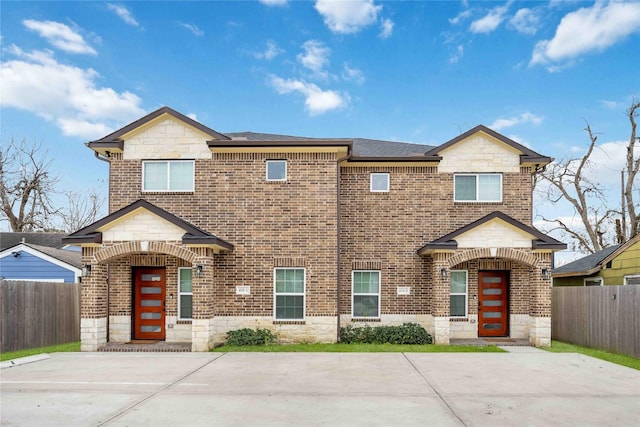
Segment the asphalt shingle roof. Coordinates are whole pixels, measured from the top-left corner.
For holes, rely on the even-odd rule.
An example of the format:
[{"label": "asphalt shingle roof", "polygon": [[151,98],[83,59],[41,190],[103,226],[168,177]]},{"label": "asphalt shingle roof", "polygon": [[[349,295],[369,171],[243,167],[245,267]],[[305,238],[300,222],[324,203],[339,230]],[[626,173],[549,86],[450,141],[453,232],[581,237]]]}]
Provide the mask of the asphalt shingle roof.
[{"label": "asphalt shingle roof", "polygon": [[606,258],[621,246],[621,244],[611,246],[595,253],[584,257],[559,267],[552,270],[552,274],[581,273],[594,269]]},{"label": "asphalt shingle roof", "polygon": [[62,242],[62,238],[66,236],[66,233],[56,233],[34,232],[0,232],[0,251],[2,251],[23,242],[31,244],[55,248],[61,248],[65,246]]},{"label": "asphalt shingle roof", "polygon": [[[422,156],[428,151],[434,148],[434,146],[412,143],[361,138],[353,138],[353,151],[354,155],[362,157],[393,157]],[[286,141],[293,141],[298,140],[311,141],[318,138],[301,137],[288,135],[248,132],[233,132],[224,134],[234,139],[245,139],[249,141],[269,141],[273,140]]]}]

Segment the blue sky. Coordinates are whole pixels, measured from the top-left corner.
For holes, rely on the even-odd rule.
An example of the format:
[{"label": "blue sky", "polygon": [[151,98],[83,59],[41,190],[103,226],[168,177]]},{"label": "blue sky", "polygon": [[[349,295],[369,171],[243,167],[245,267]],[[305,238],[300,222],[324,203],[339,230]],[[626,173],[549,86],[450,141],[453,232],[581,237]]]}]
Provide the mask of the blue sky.
[{"label": "blue sky", "polygon": [[612,190],[612,201],[618,202],[617,189],[629,127],[625,112],[632,100],[640,98],[640,72],[636,62],[640,52],[640,3],[600,1],[476,1],[269,1],[257,2],[23,2],[3,1],[0,6],[2,30],[1,131],[3,145],[11,138],[44,142],[64,188],[73,189],[101,186],[106,195],[107,164],[96,160],[83,143],[100,137],[160,107],[169,106],[220,132],[250,131],[321,137],[364,137],[439,145],[478,124],[485,124],[543,154],[558,158],[582,155],[589,141],[584,131],[586,119],[599,134],[598,179]]}]

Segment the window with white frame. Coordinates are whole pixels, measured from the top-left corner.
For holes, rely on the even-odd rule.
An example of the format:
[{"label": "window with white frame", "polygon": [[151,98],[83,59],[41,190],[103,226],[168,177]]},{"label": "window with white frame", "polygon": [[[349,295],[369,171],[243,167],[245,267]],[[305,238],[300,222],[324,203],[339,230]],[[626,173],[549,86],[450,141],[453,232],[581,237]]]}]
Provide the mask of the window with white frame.
[{"label": "window with white frame", "polygon": [[584,281],[584,286],[603,286],[603,278],[601,277],[591,277],[589,278],[585,278]]},{"label": "window with white frame", "polygon": [[454,177],[454,200],[457,202],[502,202],[502,174],[456,174]]},{"label": "window with white frame", "polygon": [[370,192],[389,192],[390,181],[390,177],[389,173],[370,173]]},{"label": "window with white frame", "polygon": [[181,160],[159,161],[143,161],[142,165],[143,169],[143,191],[165,192],[190,192],[194,191],[194,160]]},{"label": "window with white frame", "polygon": [[178,319],[183,320],[188,319],[192,319],[192,267],[187,267],[185,268],[178,268]]},{"label": "window with white frame", "polygon": [[266,181],[286,181],[287,177],[287,160],[266,160]]},{"label": "window with white frame", "polygon": [[380,318],[380,271],[353,271],[352,280],[352,317],[357,318]]},{"label": "window with white frame", "polygon": [[640,285],[640,275],[627,275],[625,276],[624,277],[624,285]]},{"label": "window with white frame", "polygon": [[466,270],[452,270],[450,273],[450,316],[455,317],[466,317],[468,312],[468,280],[467,282],[468,275]]},{"label": "window with white frame", "polygon": [[275,289],[274,306],[275,320],[303,320],[305,315],[305,268],[276,268],[274,272],[274,285]]}]

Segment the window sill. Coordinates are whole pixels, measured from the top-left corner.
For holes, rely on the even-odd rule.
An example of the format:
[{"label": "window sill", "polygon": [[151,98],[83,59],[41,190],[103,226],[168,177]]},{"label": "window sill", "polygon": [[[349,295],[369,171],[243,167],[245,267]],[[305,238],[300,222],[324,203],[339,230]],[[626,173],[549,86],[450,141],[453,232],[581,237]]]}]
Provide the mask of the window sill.
[{"label": "window sill", "polygon": [[465,316],[466,317],[450,317],[449,320],[451,322],[468,322],[469,320],[469,318]]},{"label": "window sill", "polygon": [[353,318],[352,317],[351,322],[381,322],[381,319],[378,317],[374,318],[370,318],[356,317],[358,318]]},{"label": "window sill", "polygon": [[195,195],[195,191],[146,191],[142,190],[141,193],[147,195]]},{"label": "window sill", "polygon": [[305,324],[305,320],[274,320],[273,323],[275,325],[303,325]]},{"label": "window sill", "polygon": [[455,201],[454,199],[454,205],[503,205],[503,201]]},{"label": "window sill", "polygon": [[181,319],[176,321],[176,324],[192,324],[192,320],[190,319]]}]

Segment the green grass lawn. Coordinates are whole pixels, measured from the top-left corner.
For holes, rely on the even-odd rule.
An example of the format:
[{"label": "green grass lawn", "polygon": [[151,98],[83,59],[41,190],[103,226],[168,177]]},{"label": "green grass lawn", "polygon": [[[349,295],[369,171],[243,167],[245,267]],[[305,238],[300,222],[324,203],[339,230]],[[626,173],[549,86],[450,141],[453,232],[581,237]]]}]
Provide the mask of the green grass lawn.
[{"label": "green grass lawn", "polygon": [[56,345],[52,346],[29,349],[10,352],[5,352],[0,354],[0,361],[4,361],[39,354],[45,353],[64,352],[76,352],[80,351],[80,341],[69,343]]},{"label": "green grass lawn", "polygon": [[541,348],[547,351],[559,353],[578,353],[586,355],[635,369],[640,371],[640,360],[629,356],[608,352],[604,350],[593,349],[556,341],[552,341],[552,346]]},{"label": "green grass lawn", "polygon": [[217,352],[363,352],[361,353],[370,352],[503,352],[505,351],[495,346],[487,346],[483,347],[467,346],[431,345],[406,345],[384,344],[298,344],[280,345],[276,344],[257,346],[229,346],[225,345],[211,350]]}]

